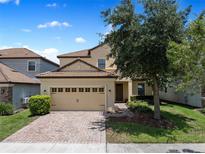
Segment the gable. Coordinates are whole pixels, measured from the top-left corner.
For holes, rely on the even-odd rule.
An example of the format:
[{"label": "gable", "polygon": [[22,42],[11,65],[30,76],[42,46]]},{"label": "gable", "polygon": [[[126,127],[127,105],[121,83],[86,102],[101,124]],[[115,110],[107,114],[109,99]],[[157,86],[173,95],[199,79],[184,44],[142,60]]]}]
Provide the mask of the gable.
[{"label": "gable", "polygon": [[71,63],[64,66],[59,69],[58,71],[63,72],[93,72],[100,71],[99,69],[94,66],[91,66],[93,65],[86,63],[88,62],[81,61],[83,60],[77,59],[79,60],[76,60],[72,62]]}]

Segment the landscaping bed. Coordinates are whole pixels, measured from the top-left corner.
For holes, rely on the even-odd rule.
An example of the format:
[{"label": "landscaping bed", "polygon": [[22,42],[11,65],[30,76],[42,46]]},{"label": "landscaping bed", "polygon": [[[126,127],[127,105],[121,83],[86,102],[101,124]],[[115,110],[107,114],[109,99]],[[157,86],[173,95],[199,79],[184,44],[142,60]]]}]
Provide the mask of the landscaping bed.
[{"label": "landscaping bed", "polygon": [[[107,141],[111,143],[205,143],[205,115],[194,109],[189,107],[182,106],[175,104],[170,104],[162,103],[161,108],[161,115],[162,119],[158,121],[158,120],[153,119],[153,113],[149,112],[145,112],[135,113],[133,117],[111,117],[107,119]],[[148,106],[153,109],[153,105]]]},{"label": "landscaping bed", "polygon": [[31,116],[31,114],[29,110],[27,109],[13,115],[5,116],[0,116],[0,141],[1,141],[7,137],[14,133],[23,127],[27,125],[39,117],[35,116]]}]

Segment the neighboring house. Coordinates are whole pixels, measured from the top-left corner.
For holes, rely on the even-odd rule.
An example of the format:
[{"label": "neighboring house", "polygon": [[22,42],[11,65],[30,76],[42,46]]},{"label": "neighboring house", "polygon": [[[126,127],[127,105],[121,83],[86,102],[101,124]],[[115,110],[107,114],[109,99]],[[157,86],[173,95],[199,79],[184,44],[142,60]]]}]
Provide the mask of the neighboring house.
[{"label": "neighboring house", "polygon": [[0,64],[0,101],[3,102],[9,102],[13,103],[15,109],[21,108],[24,102],[23,101],[24,98],[37,94],[38,92],[39,94],[40,84],[39,80],[35,79],[33,79],[11,68],[1,63]]},{"label": "neighboring house", "polygon": [[143,81],[138,80],[122,79],[115,72],[117,66],[113,65],[114,59],[109,56],[110,52],[110,47],[105,44],[102,44],[90,49],[65,54],[58,56],[60,63],[60,68],[55,71],[48,72],[40,74],[36,76],[41,80],[41,93],[51,95],[52,101],[52,109],[55,110],[112,110],[115,102],[125,102],[129,100],[131,96],[135,95],[148,96],[152,95],[152,88],[150,87]]},{"label": "neighboring house", "polygon": [[0,62],[32,78],[35,78],[36,75],[40,73],[57,69],[59,66],[59,65],[43,57],[28,49],[24,48],[12,48],[8,49],[0,50]]},{"label": "neighboring house", "polygon": [[205,106],[204,100],[204,96],[203,93],[196,93],[192,92],[189,90],[188,90],[185,92],[176,91],[176,89],[172,87],[168,87],[170,88],[166,88],[166,90],[162,91],[160,91],[160,98],[163,100],[165,100],[178,103],[188,105],[195,107],[201,107]]},{"label": "neighboring house", "polygon": [[40,94],[40,81],[34,77],[40,73],[57,69],[59,65],[37,54],[32,51],[25,48],[10,48],[12,49],[8,49],[0,50],[0,62],[1,68],[0,72],[1,77],[0,86],[0,101],[3,102],[12,102],[14,105],[15,109],[21,108],[23,105],[25,97],[29,97],[33,95]]}]

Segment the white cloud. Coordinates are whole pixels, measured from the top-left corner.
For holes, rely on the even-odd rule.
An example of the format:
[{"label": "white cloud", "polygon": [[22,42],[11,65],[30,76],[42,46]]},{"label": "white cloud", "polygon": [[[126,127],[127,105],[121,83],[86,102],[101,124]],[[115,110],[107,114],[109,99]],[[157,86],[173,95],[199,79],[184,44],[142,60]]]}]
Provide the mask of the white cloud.
[{"label": "white cloud", "polygon": [[71,25],[67,22],[51,21],[53,22],[48,22],[44,24],[39,24],[37,27],[37,28],[42,29],[42,28],[55,27],[69,27],[73,26]]},{"label": "white cloud", "polygon": [[86,42],[86,40],[82,37],[77,37],[76,39],[75,37],[75,42],[81,44]]},{"label": "white cloud", "polygon": [[22,45],[22,48],[27,48],[28,50],[29,46],[27,45]]},{"label": "white cloud", "polygon": [[58,50],[59,49],[53,48],[46,48],[48,49],[44,49],[42,52],[38,53],[44,57],[46,57],[46,58],[55,62],[58,63],[58,60],[57,55],[59,55],[60,54]]},{"label": "white cloud", "polygon": [[47,4],[46,7],[52,8],[56,8],[57,6],[57,4],[55,3],[49,3],[51,4]]},{"label": "white cloud", "polygon": [[28,33],[32,31],[31,29],[21,29],[22,32],[24,32]]},{"label": "white cloud", "polygon": [[15,44],[14,42],[14,46],[5,46],[7,45],[0,46],[0,50],[12,48],[17,48],[15,47],[22,48],[26,48],[30,50],[35,52],[43,57],[47,58],[48,59],[57,63],[59,63],[59,61],[57,57],[57,55],[61,54],[60,53],[58,49],[54,48],[47,48],[43,50],[38,50],[31,48],[27,45],[25,45],[20,42],[16,42]]},{"label": "white cloud", "polygon": [[106,32],[103,34],[106,35],[110,34],[113,29],[112,25],[110,23],[107,27],[106,25]]},{"label": "white cloud", "polygon": [[0,4],[5,4],[6,3],[13,2],[17,5],[21,4],[20,3],[20,0],[0,0]]},{"label": "white cloud", "polygon": [[13,48],[12,46],[0,46],[0,50],[4,49]]}]

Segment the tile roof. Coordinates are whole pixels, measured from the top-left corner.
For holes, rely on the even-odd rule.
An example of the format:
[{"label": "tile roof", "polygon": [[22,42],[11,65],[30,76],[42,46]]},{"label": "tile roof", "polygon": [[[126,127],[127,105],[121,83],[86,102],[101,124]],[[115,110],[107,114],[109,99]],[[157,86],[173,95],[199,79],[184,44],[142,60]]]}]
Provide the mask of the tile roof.
[{"label": "tile roof", "polygon": [[40,84],[40,81],[36,79],[33,79],[19,72],[18,72],[15,70],[1,63],[0,64],[0,83],[18,83],[33,84]]},{"label": "tile roof", "polygon": [[76,51],[64,54],[57,56],[59,58],[90,58],[90,52],[95,49],[105,44],[106,43],[101,43],[103,44],[100,44],[92,48],[78,51]]},{"label": "tile roof", "polygon": [[44,60],[48,62],[53,64],[54,65],[59,66],[59,65],[50,60],[45,58],[46,57],[43,57],[36,53],[28,49],[24,48],[10,48],[8,49],[4,49],[0,50],[0,59],[19,59],[23,58],[32,59],[30,58],[34,59],[39,58]]},{"label": "tile roof", "polygon": [[42,73],[36,76],[38,78],[115,78],[117,77],[113,74],[108,72],[44,72],[46,73]]},{"label": "tile roof", "polygon": [[86,50],[82,50],[69,53],[63,54],[56,57],[61,58],[72,58],[85,57],[89,57],[87,58],[91,57],[89,55],[89,49],[84,49]]},{"label": "tile roof", "polygon": [[[106,70],[102,70],[96,67],[91,64],[86,62],[81,59],[76,59],[70,63],[54,71],[50,71],[48,72],[42,73],[36,76],[38,78],[115,78],[117,77],[114,73],[105,71]],[[67,71],[62,71],[62,68],[69,66],[77,62],[79,61],[96,69],[96,71],[89,71],[85,70],[85,71],[80,70],[78,71],[71,71],[73,70]]]}]

